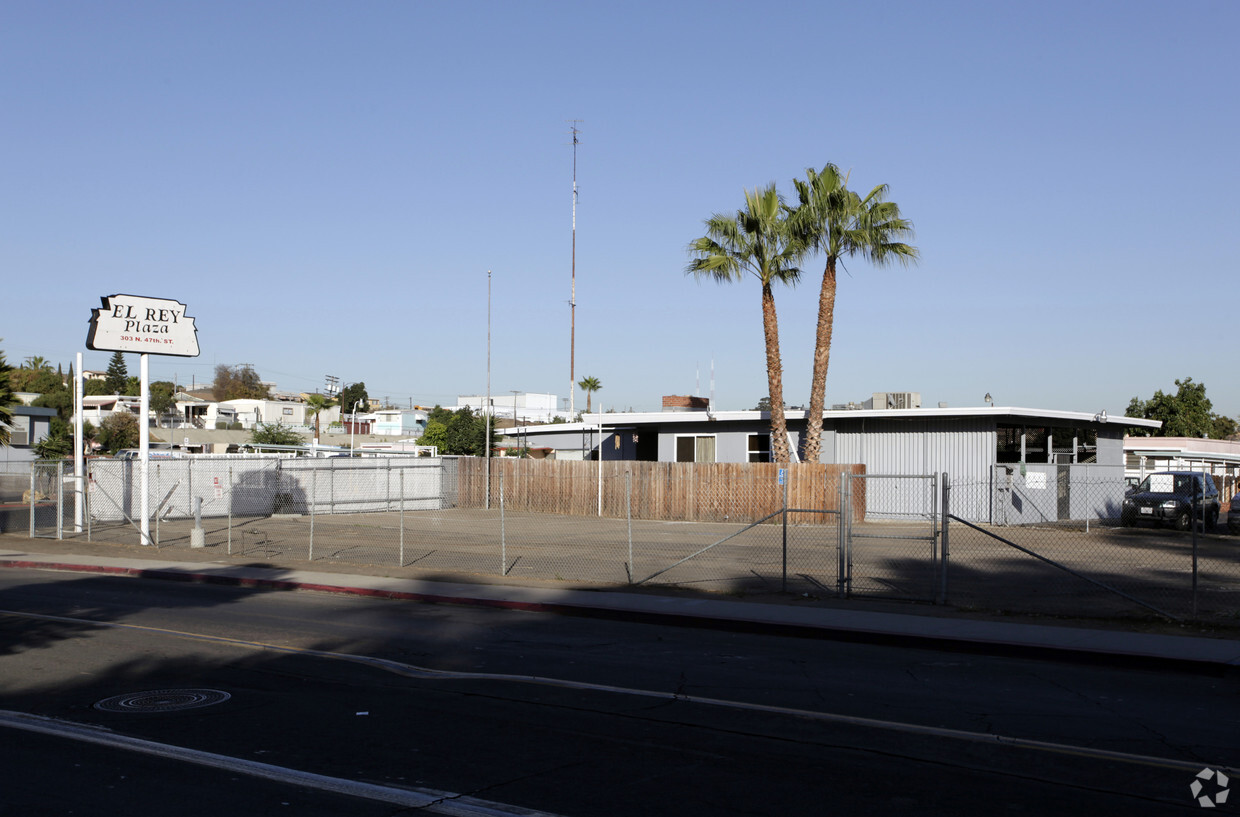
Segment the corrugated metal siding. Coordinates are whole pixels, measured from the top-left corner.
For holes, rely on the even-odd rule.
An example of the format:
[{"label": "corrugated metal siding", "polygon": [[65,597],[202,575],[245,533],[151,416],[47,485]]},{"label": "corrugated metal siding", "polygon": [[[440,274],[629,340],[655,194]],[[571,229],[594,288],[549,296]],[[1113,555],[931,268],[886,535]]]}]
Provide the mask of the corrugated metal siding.
[{"label": "corrugated metal siding", "polygon": [[1099,431],[1097,438],[1097,465],[1115,465],[1124,463],[1123,436],[1122,430],[1113,430],[1108,429]]},{"label": "corrugated metal siding", "polygon": [[[863,463],[868,474],[922,475],[947,473],[953,487],[952,512],[967,519],[985,519],[989,512],[991,468],[994,462],[996,443],[994,421],[988,418],[932,419],[909,420],[862,420],[837,423],[835,437],[837,463]],[[878,507],[866,510],[881,513]]]},{"label": "corrugated metal siding", "polygon": [[837,461],[843,463],[860,463],[866,465],[868,473],[899,474],[923,474],[947,472],[954,480],[962,479],[988,481],[990,467],[994,461],[996,439],[993,421],[967,419],[953,420],[926,419],[903,421],[895,420],[859,421],[837,425],[835,437]]}]

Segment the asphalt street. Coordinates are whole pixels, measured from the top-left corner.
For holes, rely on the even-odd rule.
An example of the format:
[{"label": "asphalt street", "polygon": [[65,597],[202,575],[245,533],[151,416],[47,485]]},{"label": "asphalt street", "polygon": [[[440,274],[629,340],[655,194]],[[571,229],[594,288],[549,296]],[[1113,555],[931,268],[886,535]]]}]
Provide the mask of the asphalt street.
[{"label": "asphalt street", "polygon": [[[0,575],[0,710],[38,716],[242,763],[228,774],[188,758],[143,755],[121,745],[101,749],[70,735],[25,732],[4,721],[4,765],[12,813],[98,814],[173,788],[184,801],[239,813],[272,813],[271,802],[314,802],[296,813],[397,813],[407,806],[253,777],[247,763],[395,790],[446,792],[475,798],[473,808],[525,808],[566,815],[821,813],[956,814],[965,811],[1158,814],[1201,809],[1188,788],[1201,769],[1240,766],[1240,700],[1235,677],[1063,663],[565,617],[537,613],[11,569]],[[230,696],[222,703],[179,711],[107,712],[94,707],[102,699],[149,690],[219,689]]]}]

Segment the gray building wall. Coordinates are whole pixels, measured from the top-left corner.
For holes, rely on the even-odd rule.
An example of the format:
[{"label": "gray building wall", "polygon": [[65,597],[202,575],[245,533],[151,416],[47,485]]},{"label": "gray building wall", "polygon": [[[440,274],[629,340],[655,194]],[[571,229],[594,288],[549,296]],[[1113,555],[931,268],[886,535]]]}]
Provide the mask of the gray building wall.
[{"label": "gray building wall", "polygon": [[[902,417],[829,417],[823,430],[820,463],[865,466],[868,475],[909,477],[905,480],[874,481],[874,490],[867,492],[867,512],[876,517],[897,515],[911,504],[928,505],[925,496],[938,496],[926,478],[947,473],[952,487],[951,511],[960,517],[977,521],[1018,524],[1057,519],[1083,519],[1113,516],[1112,507],[1123,498],[1123,425],[1032,414],[1027,418],[1009,415]],[[1036,474],[1029,483],[1019,476],[1019,463],[996,464],[999,426],[1018,427],[1027,422],[1029,429],[1050,428],[1052,435],[1090,426],[1097,429],[1097,463],[1061,467],[1043,462],[1026,462],[1026,471]],[[714,437],[716,462],[747,462],[749,435],[770,433],[768,419],[713,421],[706,418],[686,420],[681,416],[674,422],[646,422],[632,430],[641,435],[657,434],[658,461],[675,462],[676,440],[685,435]],[[581,431],[536,436],[530,443],[560,447],[565,442],[580,447]],[[635,450],[623,444],[621,454],[608,444],[605,459],[622,459],[635,457]],[[799,443],[802,421],[790,420],[794,447]]]}]

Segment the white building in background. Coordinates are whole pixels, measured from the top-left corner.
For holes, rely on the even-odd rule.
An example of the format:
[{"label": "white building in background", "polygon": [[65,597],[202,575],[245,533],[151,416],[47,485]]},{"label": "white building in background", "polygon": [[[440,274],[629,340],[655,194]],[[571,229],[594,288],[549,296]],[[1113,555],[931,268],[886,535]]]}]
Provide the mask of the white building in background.
[{"label": "white building in background", "polygon": [[358,416],[359,424],[363,421],[369,421],[369,434],[381,436],[419,437],[425,432],[428,416],[426,411],[406,409],[383,409]]},{"label": "white building in background", "polygon": [[[490,400],[496,418],[510,418],[519,423],[541,423],[550,422],[557,418],[569,420],[569,412],[558,408],[558,397],[554,394],[510,392],[491,395]],[[487,404],[486,395],[459,395],[456,408],[467,407],[477,412],[481,412]]]},{"label": "white building in background", "polygon": [[82,414],[84,422],[89,422],[98,429],[104,420],[116,413],[121,412],[140,415],[141,407],[141,401],[140,396],[118,395],[83,396]]},{"label": "white building in background", "polygon": [[249,430],[260,424],[271,425],[306,425],[306,404],[297,402],[251,399],[235,399],[217,403],[217,412],[223,413],[226,409],[232,409],[235,413],[235,422],[239,422],[243,429]]},{"label": "white building in background", "polygon": [[1142,480],[1150,471],[1181,470],[1204,471],[1221,478],[1224,500],[1230,499],[1240,481],[1240,441],[1184,437],[1149,437],[1127,436],[1123,441],[1126,476]]}]

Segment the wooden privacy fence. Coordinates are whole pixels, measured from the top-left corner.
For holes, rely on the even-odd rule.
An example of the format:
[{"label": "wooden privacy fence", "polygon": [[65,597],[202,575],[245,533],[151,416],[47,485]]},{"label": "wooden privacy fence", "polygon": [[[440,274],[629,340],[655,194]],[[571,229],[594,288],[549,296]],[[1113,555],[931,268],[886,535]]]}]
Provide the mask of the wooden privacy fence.
[{"label": "wooden privacy fence", "polygon": [[[786,468],[788,508],[839,511],[841,476],[865,474],[864,465],[741,463],[714,463],[710,464],[622,461],[600,462],[493,458],[490,462],[490,504],[496,508],[502,499],[506,509],[532,512],[582,516],[601,515],[608,517],[674,521],[715,522],[725,521],[754,522],[783,508],[784,486],[779,483],[779,468]],[[487,506],[487,461],[483,458],[461,458],[457,460],[456,507],[482,508]],[[850,495],[854,521],[865,521],[865,480],[852,480]],[[835,514],[801,513],[789,515],[790,523],[836,524]]]}]

